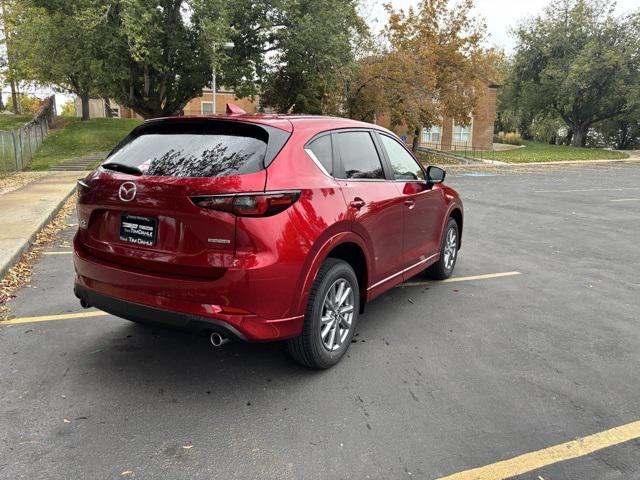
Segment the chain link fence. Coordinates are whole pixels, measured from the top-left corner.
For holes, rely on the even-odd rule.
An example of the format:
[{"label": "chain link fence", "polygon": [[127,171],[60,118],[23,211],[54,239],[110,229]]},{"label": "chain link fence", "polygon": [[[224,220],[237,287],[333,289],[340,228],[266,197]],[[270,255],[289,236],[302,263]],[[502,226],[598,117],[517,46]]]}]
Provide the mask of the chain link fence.
[{"label": "chain link fence", "polygon": [[8,131],[0,131],[0,173],[14,172],[24,170],[41,146],[48,133],[55,114],[55,97],[51,96],[45,100],[34,119],[20,128]]}]

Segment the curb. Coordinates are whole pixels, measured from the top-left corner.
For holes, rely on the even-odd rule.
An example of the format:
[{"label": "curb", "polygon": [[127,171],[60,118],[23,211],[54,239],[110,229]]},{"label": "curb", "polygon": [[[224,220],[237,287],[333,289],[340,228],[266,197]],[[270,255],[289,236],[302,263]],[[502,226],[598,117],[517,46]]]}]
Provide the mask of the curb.
[{"label": "curb", "polygon": [[74,185],[61,201],[60,201],[50,213],[38,226],[33,233],[15,253],[6,264],[0,266],[0,280],[3,279],[7,272],[20,261],[22,256],[32,245],[35,239],[45,226],[50,223],[60,210],[64,204],[73,194],[76,190],[75,183]]},{"label": "curb", "polygon": [[[476,167],[503,166],[514,167],[524,166],[522,167],[539,166],[585,165],[594,164],[625,163],[640,163],[640,157],[634,157],[636,158],[616,159],[594,160],[577,160],[563,161],[541,162],[525,162],[521,163],[501,162],[493,161],[496,163],[491,163],[487,160],[480,164],[472,164]],[[468,168],[472,165],[447,165],[446,168]]]}]

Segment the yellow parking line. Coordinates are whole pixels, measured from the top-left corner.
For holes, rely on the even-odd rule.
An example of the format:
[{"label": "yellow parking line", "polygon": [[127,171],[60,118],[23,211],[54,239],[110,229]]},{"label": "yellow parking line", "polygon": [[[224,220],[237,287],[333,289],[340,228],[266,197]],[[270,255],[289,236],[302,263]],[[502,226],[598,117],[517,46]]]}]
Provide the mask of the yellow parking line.
[{"label": "yellow parking line", "polygon": [[443,283],[450,283],[470,281],[491,279],[512,276],[521,275],[521,272],[513,271],[509,272],[505,272],[470,276],[462,277],[452,277],[448,279],[441,281],[408,282],[398,285],[400,287],[410,287],[427,285]]},{"label": "yellow parking line", "polygon": [[[55,315],[49,315],[29,317],[16,318],[5,321],[1,321],[0,324],[9,325],[49,321],[86,318],[90,317],[105,316],[109,314],[101,311],[92,311]],[[518,275],[522,274],[519,272],[504,272],[498,273],[463,277],[453,277],[438,283],[464,282],[464,281],[481,280],[504,277]],[[407,282],[398,286],[405,287],[428,285],[432,284],[435,282]],[[64,252],[45,252],[48,254],[66,253]]]},{"label": "yellow parking line", "polygon": [[72,251],[51,251],[47,252],[44,252],[44,255],[69,255],[73,253]]},{"label": "yellow parking line", "polygon": [[110,314],[102,311],[89,310],[84,312],[53,315],[48,315],[27,317],[15,318],[4,321],[0,321],[0,325],[12,325],[19,324],[40,322],[84,318],[91,317],[106,316]]},{"label": "yellow parking line", "polygon": [[453,474],[439,479],[440,480],[503,480],[529,472],[556,463],[584,456],[600,450],[636,439],[640,437],[640,421],[637,421],[588,436],[502,461],[489,465]]}]

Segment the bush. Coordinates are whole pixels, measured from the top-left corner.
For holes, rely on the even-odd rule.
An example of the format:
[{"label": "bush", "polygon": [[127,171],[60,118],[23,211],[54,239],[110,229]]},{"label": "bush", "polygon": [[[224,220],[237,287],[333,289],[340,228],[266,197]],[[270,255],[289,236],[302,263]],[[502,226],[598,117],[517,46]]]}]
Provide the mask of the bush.
[{"label": "bush", "polygon": [[504,132],[500,132],[494,136],[494,143],[500,143],[514,145],[522,145],[522,138],[520,134],[514,132],[510,132],[506,133]]}]

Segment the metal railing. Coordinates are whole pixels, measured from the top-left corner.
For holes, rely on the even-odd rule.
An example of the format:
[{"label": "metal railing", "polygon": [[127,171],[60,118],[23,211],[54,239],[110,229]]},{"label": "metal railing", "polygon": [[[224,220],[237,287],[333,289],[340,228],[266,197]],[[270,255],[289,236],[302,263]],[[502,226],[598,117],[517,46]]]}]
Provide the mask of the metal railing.
[{"label": "metal railing", "polygon": [[439,142],[420,142],[418,148],[424,151],[438,153],[448,154],[452,156],[466,158],[473,158],[482,160],[483,154],[487,150],[474,146],[468,142],[457,142],[450,144],[443,144]]},{"label": "metal railing", "polygon": [[28,164],[38,151],[49,132],[50,124],[55,114],[55,98],[52,96],[45,100],[37,115],[29,122],[20,128],[11,130],[0,130],[0,172],[6,173],[20,171],[24,170]]}]

